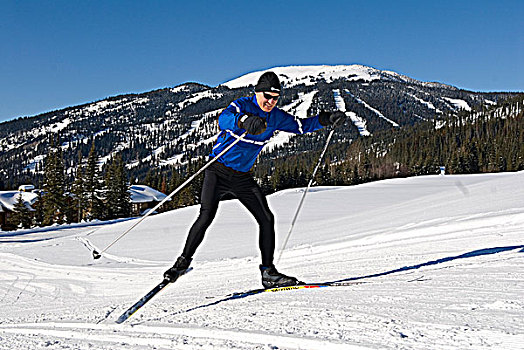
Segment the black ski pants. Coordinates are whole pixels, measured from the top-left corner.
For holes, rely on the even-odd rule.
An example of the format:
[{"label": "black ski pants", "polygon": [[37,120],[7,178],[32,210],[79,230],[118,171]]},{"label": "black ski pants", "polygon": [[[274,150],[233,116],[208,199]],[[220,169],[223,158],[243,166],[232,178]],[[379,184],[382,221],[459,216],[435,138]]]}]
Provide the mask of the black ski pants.
[{"label": "black ski pants", "polygon": [[224,196],[236,198],[243,204],[254,217],[259,225],[259,246],[262,258],[262,265],[269,266],[273,263],[275,244],[275,221],[266,199],[257,183],[250,172],[245,173],[236,171],[216,161],[206,169],[201,194],[201,204],[199,216],[190,229],[182,255],[187,258],[192,258],[196,250],[203,240],[207,229],[210,225],[215,217],[219,203]]}]

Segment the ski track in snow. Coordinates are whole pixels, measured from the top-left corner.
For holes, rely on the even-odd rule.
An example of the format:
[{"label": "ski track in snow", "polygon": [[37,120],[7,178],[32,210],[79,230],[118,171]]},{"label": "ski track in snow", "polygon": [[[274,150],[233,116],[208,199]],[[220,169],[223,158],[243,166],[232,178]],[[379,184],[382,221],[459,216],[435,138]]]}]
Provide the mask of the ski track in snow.
[{"label": "ski track in snow", "polygon": [[[272,344],[274,349],[276,344],[284,344],[289,349],[367,349],[359,346],[350,346],[346,344],[308,338],[298,338],[291,335],[270,335],[259,332],[231,331],[226,331],[222,329],[214,329],[193,327],[131,326],[122,326],[72,323],[35,323],[31,324],[21,324],[16,327],[0,325],[0,332],[34,336],[39,335],[48,337],[95,342],[113,343],[131,345],[164,347],[168,348],[172,346],[182,349],[193,349],[197,346],[215,346],[217,341],[225,346],[245,343],[257,345]],[[184,344],[184,340],[190,337],[194,340],[193,344]]]},{"label": "ski track in snow", "polygon": [[[520,349],[524,341],[524,239],[524,172],[485,175],[431,176],[389,180],[349,187],[328,187],[312,188],[278,269],[309,282],[349,281],[364,282],[347,286],[265,293],[232,298],[231,293],[260,288],[257,245],[257,225],[235,200],[221,203],[218,214],[195,258],[192,272],[164,290],[121,326],[114,323],[120,314],[154,286],[180,251],[188,228],[198,211],[197,206],[151,216],[98,260],[93,260],[90,251],[94,247],[103,247],[132,224],[133,220],[97,224],[96,229],[83,225],[0,233],[0,349],[152,349]],[[279,238],[286,232],[303,189],[290,189],[268,196],[269,203],[276,215]]]}]

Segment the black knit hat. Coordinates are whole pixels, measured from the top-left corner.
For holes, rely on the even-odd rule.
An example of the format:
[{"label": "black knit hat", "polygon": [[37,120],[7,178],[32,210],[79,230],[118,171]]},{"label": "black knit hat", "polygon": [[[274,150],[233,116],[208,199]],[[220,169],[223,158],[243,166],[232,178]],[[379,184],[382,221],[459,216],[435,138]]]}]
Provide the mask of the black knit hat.
[{"label": "black knit hat", "polygon": [[278,76],[273,72],[269,71],[264,73],[260,76],[260,77],[256,86],[255,87],[255,92],[271,92],[280,93],[281,91],[281,87],[280,82]]}]

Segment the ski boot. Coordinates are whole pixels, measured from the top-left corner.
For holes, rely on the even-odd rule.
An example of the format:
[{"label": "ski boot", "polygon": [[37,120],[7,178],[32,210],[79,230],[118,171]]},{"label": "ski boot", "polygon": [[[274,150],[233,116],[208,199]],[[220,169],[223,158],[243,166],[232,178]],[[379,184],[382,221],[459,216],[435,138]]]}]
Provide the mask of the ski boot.
[{"label": "ski boot", "polygon": [[180,256],[175,263],[171,268],[164,272],[164,279],[170,282],[173,282],[186,272],[192,260],[193,259],[187,259],[183,256]]},{"label": "ski boot", "polygon": [[287,276],[277,271],[274,265],[266,266],[260,265],[260,269],[262,276],[262,283],[265,289],[270,288],[292,286],[299,285],[304,283],[299,281],[294,277]]}]

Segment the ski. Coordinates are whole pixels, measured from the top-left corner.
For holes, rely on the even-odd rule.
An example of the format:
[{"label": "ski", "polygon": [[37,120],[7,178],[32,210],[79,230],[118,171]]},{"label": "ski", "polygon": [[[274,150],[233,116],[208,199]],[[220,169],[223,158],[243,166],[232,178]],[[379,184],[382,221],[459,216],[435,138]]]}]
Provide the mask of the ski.
[{"label": "ski", "polygon": [[[344,287],[377,282],[357,280],[353,280],[342,282],[307,283],[301,283],[296,285],[279,287],[255,289],[241,292],[236,292],[228,295],[227,297],[230,299],[235,299],[242,298],[262,293],[269,293],[289,291],[303,289],[310,289],[332,287]],[[423,275],[416,278],[406,281],[409,282],[413,282],[426,281]]]},{"label": "ski", "polygon": [[[166,279],[163,280],[152,289],[133,305],[124,312],[115,322],[118,324],[120,324],[124,322],[128,319],[149,301],[157,294],[161,291],[168,285],[175,282],[180,276],[176,280],[170,281]],[[189,268],[183,275],[187,273],[193,269]]]},{"label": "ski", "polygon": [[238,292],[228,295],[233,299],[239,298],[243,298],[249,296],[262,293],[271,293],[304,289],[312,289],[330,287],[336,287],[349,286],[367,283],[370,282],[356,281],[351,282],[345,282],[323,283],[307,283],[289,286],[277,287],[270,288],[264,289],[265,288],[255,289],[251,290],[242,292]]}]

